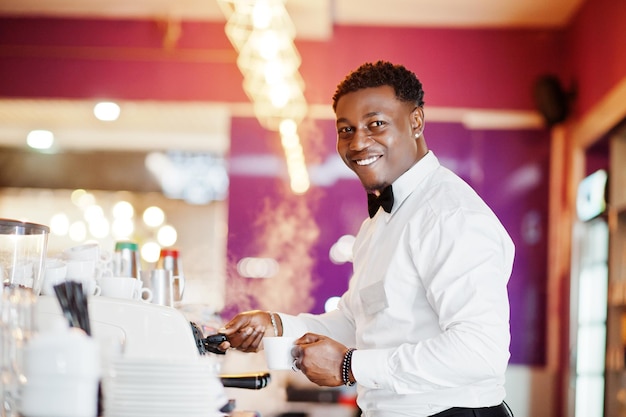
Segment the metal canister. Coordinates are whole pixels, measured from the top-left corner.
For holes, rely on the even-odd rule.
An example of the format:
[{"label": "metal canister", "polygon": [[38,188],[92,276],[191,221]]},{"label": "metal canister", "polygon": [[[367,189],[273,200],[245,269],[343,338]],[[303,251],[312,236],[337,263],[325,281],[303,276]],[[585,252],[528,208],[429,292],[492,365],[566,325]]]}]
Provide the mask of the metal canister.
[{"label": "metal canister", "polygon": [[143,271],[142,276],[145,286],[151,289],[152,295],[151,303],[167,306],[174,306],[174,296],[173,281],[171,273],[171,270],[161,269],[155,269],[147,271]]},{"label": "metal canister", "polygon": [[173,295],[174,301],[181,301],[183,296],[185,286],[185,282],[179,250],[172,248],[162,248],[156,266],[157,269],[164,269],[172,271],[173,291]]},{"label": "metal canister", "polygon": [[141,264],[140,256],[137,243],[129,241],[118,241],[116,244],[113,259],[113,275],[119,277],[132,277],[140,280]]}]

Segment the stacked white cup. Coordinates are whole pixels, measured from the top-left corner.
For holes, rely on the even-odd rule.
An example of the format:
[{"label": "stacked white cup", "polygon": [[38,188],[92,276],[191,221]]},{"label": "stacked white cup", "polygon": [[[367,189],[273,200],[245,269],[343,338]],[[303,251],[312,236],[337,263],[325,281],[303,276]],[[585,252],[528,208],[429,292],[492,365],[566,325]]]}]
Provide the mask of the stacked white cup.
[{"label": "stacked white cup", "polygon": [[97,296],[101,295],[108,297],[151,302],[153,295],[152,289],[143,286],[142,280],[133,277],[113,276],[111,255],[101,250],[98,243],[86,243],[71,247],[63,251],[58,257],[46,259],[44,270],[44,277],[42,293],[46,295],[55,295],[54,286],[66,281],[81,282],[86,295]]},{"label": "stacked white cup", "polygon": [[22,389],[19,408],[22,415],[33,417],[96,417],[97,413],[99,380],[101,375],[99,348],[98,343],[78,328],[69,328],[63,320],[59,320],[49,328],[43,330],[28,343],[24,351],[24,369],[25,383]]},{"label": "stacked white cup", "polygon": [[65,282],[67,273],[67,265],[65,261],[59,258],[49,258],[45,260],[44,269],[44,275],[41,293],[45,295],[55,295],[54,286]]},{"label": "stacked white cup", "polygon": [[66,281],[74,281],[81,282],[85,291],[88,295],[100,295],[101,289],[98,284],[97,280],[102,277],[111,275],[110,262],[110,255],[102,251],[98,243],[87,243],[69,248],[63,251],[62,258],[65,261],[67,269],[66,274]]},{"label": "stacked white cup", "polygon": [[85,293],[89,295],[100,295],[100,289],[97,280],[102,277],[111,275],[111,255],[101,250],[99,244],[95,242],[90,242],[68,248],[56,257],[46,259],[43,270],[43,278],[42,293],[45,295],[55,295],[54,286],[66,281],[74,281],[82,283]]}]

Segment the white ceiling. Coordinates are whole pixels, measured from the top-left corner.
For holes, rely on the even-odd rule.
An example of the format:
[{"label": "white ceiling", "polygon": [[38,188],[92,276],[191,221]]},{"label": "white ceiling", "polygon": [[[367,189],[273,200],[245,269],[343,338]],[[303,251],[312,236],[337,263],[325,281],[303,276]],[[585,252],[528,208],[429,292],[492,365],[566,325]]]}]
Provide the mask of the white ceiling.
[{"label": "white ceiling", "polygon": [[12,147],[20,147],[25,145],[26,137],[31,130],[42,129],[53,131],[55,138],[54,151],[71,149],[79,151],[98,149],[137,151],[144,150],[168,150],[174,142],[177,150],[202,151],[222,154],[228,151],[229,145],[231,111],[228,106],[217,103],[185,102],[129,101],[120,102],[121,112],[119,119],[113,122],[97,120],[93,113],[95,100],[0,99],[0,144]]},{"label": "white ceiling", "polygon": [[[122,103],[122,119],[114,125],[96,121],[91,115],[94,102],[89,100],[22,100],[0,99],[0,145],[20,146],[29,130],[36,128],[49,128],[55,131],[57,142],[61,148],[127,149],[130,143],[136,149],[165,148],[175,134],[181,147],[194,148],[203,143],[199,150],[222,152],[227,149],[229,136],[228,121],[231,113],[252,114],[249,106],[199,103]],[[583,0],[287,0],[286,6],[297,29],[297,37],[305,39],[326,39],[332,36],[333,24],[340,24],[421,27],[558,27],[567,24]],[[217,0],[0,0],[0,15],[67,17],[130,18],[146,18],[164,20],[192,19],[197,20],[224,21],[224,14]],[[477,123],[516,123],[531,126],[542,123],[536,114],[522,113],[510,114],[456,110],[451,114],[442,109],[434,109],[441,119],[452,117]],[[155,120],[170,120],[173,113],[180,114],[178,126],[155,126]],[[328,116],[327,109],[312,109],[323,117]],[[197,112],[202,112],[203,117],[197,117]],[[214,116],[210,121],[206,114]]]}]

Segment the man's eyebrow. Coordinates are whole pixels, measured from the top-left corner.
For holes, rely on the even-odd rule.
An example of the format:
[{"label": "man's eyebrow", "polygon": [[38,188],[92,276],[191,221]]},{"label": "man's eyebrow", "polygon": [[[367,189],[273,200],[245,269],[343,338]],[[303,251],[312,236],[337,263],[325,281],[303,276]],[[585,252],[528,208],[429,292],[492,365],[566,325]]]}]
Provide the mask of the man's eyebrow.
[{"label": "man's eyebrow", "polygon": [[[376,111],[375,112],[371,112],[364,115],[363,117],[367,118],[368,117],[377,116],[383,113]],[[336,121],[336,123],[349,123],[348,119],[341,117],[343,118],[338,118]]]}]

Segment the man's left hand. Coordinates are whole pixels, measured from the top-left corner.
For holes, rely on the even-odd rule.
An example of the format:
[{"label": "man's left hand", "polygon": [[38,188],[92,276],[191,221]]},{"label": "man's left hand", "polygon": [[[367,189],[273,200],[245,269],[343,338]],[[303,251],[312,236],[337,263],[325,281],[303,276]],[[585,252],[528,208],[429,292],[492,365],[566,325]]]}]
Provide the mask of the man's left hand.
[{"label": "man's left hand", "polygon": [[292,353],[295,359],[295,366],[301,370],[307,377],[311,381],[321,386],[335,387],[343,385],[342,374],[342,363],[347,347],[340,343],[325,336],[311,333],[307,333],[296,341]]}]

